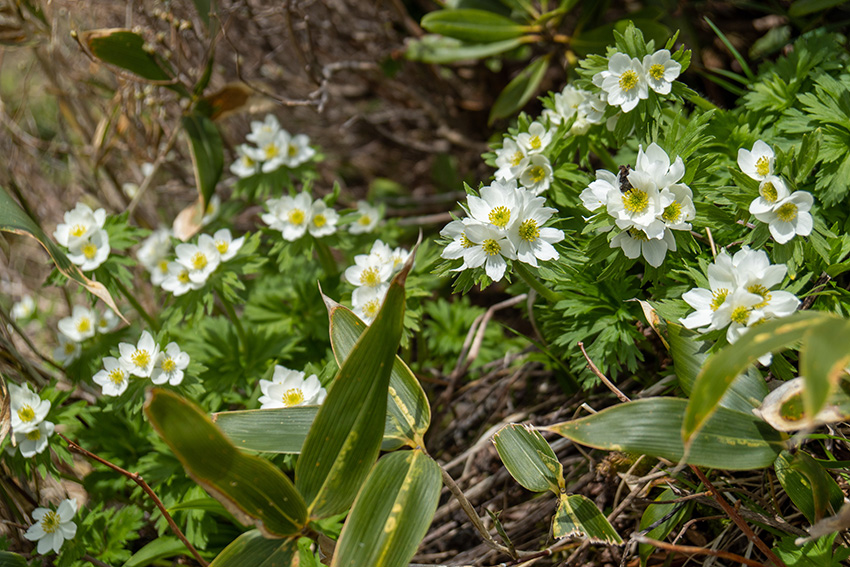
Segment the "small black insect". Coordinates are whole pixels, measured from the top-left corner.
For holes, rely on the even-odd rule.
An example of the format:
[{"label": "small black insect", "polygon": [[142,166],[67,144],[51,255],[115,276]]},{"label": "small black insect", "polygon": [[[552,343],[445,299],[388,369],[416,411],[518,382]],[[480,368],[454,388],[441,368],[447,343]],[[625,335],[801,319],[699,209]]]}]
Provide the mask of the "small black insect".
[{"label": "small black insect", "polygon": [[620,165],[619,170],[618,179],[620,187],[620,191],[625,194],[633,188],[633,187],[628,179],[628,175],[631,170],[630,165]]}]

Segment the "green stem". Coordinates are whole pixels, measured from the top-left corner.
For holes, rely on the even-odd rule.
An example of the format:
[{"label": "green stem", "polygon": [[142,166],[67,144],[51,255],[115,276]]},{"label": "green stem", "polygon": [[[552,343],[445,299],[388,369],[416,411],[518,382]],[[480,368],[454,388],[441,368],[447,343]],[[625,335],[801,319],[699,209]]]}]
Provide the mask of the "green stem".
[{"label": "green stem", "polygon": [[231,322],[234,326],[238,335],[240,344],[244,350],[247,345],[245,331],[231,304],[227,301],[216,291],[216,295],[223,306],[226,313]]},{"label": "green stem", "polygon": [[615,172],[619,171],[619,166],[608,151],[605,148],[594,143],[590,143],[589,146],[590,150],[602,161],[606,168]]},{"label": "green stem", "polygon": [[540,295],[545,298],[553,305],[564,298],[561,295],[548,288],[541,283],[534,274],[533,275],[523,262],[517,260],[512,263],[514,271],[533,289]]},{"label": "green stem", "polygon": [[688,100],[696,106],[706,111],[711,110],[718,110],[719,108],[714,104],[699,95],[694,93],[688,97]]},{"label": "green stem", "polygon": [[339,272],[337,264],[329,247],[322,241],[317,238],[314,238],[315,246],[318,258],[326,276],[336,276]]},{"label": "green stem", "polygon": [[113,278],[113,281],[117,287],[132,306],[146,322],[151,329],[151,330],[155,332],[159,330],[159,325],[146,311],[135,297],[124,285],[118,278]]}]

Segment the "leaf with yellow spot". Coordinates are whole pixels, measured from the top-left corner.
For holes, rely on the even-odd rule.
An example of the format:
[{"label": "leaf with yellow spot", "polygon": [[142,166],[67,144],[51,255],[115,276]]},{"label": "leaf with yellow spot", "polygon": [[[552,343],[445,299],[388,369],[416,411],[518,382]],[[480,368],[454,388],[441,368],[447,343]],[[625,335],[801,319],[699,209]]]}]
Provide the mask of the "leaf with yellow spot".
[{"label": "leaf with yellow spot", "polygon": [[563,468],[553,450],[540,433],[530,427],[519,424],[508,424],[493,436],[493,442],[505,466],[511,475],[524,487],[534,492],[543,492],[549,489],[558,496],[564,488]]}]

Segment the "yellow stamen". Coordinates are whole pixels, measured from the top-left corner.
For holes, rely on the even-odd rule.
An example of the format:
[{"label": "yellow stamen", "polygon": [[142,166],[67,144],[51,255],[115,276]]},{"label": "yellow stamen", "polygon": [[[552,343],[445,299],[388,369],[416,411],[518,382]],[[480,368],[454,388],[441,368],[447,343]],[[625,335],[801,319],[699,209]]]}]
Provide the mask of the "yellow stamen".
[{"label": "yellow stamen", "polygon": [[761,176],[767,176],[770,172],[770,165],[768,156],[763,156],[757,159],[755,166],[757,174]]},{"label": "yellow stamen", "polygon": [[19,419],[23,422],[28,422],[32,421],[35,417],[35,413],[32,407],[28,405],[24,405],[18,410],[17,414]]},{"label": "yellow stamen", "polygon": [[91,330],[91,320],[87,317],[81,317],[77,323],[76,328],[79,333],[85,333]]},{"label": "yellow stamen", "polygon": [[84,235],[86,231],[87,226],[80,224],[76,224],[70,231],[70,235],[76,237],[80,237]]},{"label": "yellow stamen", "polygon": [[376,267],[369,267],[361,272],[360,279],[361,285],[365,285],[371,287],[377,287],[380,283],[380,275]]},{"label": "yellow stamen", "polygon": [[216,241],[215,242],[215,246],[218,252],[223,255],[223,254],[228,253],[227,252],[229,248],[229,243],[223,240],[218,240]]},{"label": "yellow stamen", "polygon": [[178,275],[177,277],[179,282],[186,284],[190,283],[190,278],[187,270],[182,270]]},{"label": "yellow stamen", "polygon": [[778,192],[772,182],[765,182],[760,189],[760,194],[767,202],[772,203],[776,202],[778,198]]},{"label": "yellow stamen", "polygon": [[37,441],[41,439],[41,431],[38,429],[34,429],[26,434],[27,441],[28,440],[33,441]]},{"label": "yellow stamen", "polygon": [[305,218],[305,212],[299,209],[292,209],[288,214],[288,220],[291,224],[296,225],[300,225],[304,222]]},{"label": "yellow stamen", "polygon": [[60,518],[56,512],[52,511],[48,511],[42,518],[41,522],[41,526],[44,532],[48,534],[53,533],[59,528],[60,524]]},{"label": "yellow stamen", "polygon": [[108,378],[112,383],[116,385],[120,385],[124,381],[125,375],[124,371],[119,368],[116,368],[108,373]]},{"label": "yellow stamen", "polygon": [[496,240],[492,239],[487,239],[482,242],[482,247],[484,251],[487,255],[492,256],[499,254],[501,250],[501,246]]},{"label": "yellow stamen", "polygon": [[713,296],[710,308],[711,308],[711,311],[716,311],[724,303],[726,299],[729,294],[729,290],[725,288],[721,288],[713,292]]},{"label": "yellow stamen", "polygon": [[626,70],[620,77],[619,81],[619,85],[622,90],[627,92],[637,86],[638,80],[638,76],[636,72],[632,70]]},{"label": "yellow stamen", "polygon": [[649,197],[646,192],[635,188],[633,188],[623,195],[622,200],[626,211],[633,214],[640,213],[646,210],[649,202]]},{"label": "yellow stamen", "polygon": [[460,241],[463,248],[470,248],[476,245],[475,244],[475,243],[470,240],[469,239],[466,235],[465,233],[462,233],[460,237]]},{"label": "yellow stamen", "polygon": [[665,222],[672,223],[677,223],[682,214],[682,204],[678,202],[674,202],[667,206],[664,210],[662,214],[662,218]]},{"label": "yellow stamen", "polygon": [[538,183],[542,181],[545,177],[546,173],[545,169],[541,166],[533,166],[529,171],[529,175],[531,179],[534,183]]},{"label": "yellow stamen", "polygon": [[520,224],[519,231],[518,230],[520,238],[528,242],[535,242],[539,237],[540,231],[535,220],[533,219],[527,219]]},{"label": "yellow stamen", "polygon": [[327,224],[327,221],[325,216],[321,214],[318,214],[313,217],[313,224],[318,228],[320,228]]},{"label": "yellow stamen", "polygon": [[797,205],[789,202],[782,205],[775,210],[776,216],[782,221],[789,222],[793,220],[797,217],[798,209]]},{"label": "yellow stamen", "polygon": [[145,368],[150,362],[151,356],[146,350],[142,349],[138,349],[130,356],[131,360],[137,367],[141,368]]},{"label": "yellow stamen", "polygon": [[747,291],[754,294],[759,295],[763,298],[763,301],[753,306],[754,309],[758,309],[766,306],[771,299],[771,294],[768,289],[768,288],[761,284],[754,284],[747,287]]},{"label": "yellow stamen", "polygon": [[204,269],[207,265],[208,261],[204,253],[199,251],[194,254],[192,258],[192,265],[194,270],[200,270]]},{"label": "yellow stamen", "polygon": [[296,406],[304,402],[304,396],[302,391],[298,388],[293,388],[285,391],[282,397],[282,401],[285,407],[291,407]]},{"label": "yellow stamen", "polygon": [[177,369],[176,363],[171,357],[167,357],[162,361],[161,365],[161,369],[166,373],[170,373]]},{"label": "yellow stamen", "polygon": [[512,158],[511,159],[511,165],[515,167],[519,165],[523,158],[525,157],[521,151],[516,151]]},{"label": "yellow stamen", "polygon": [[491,210],[488,217],[490,222],[495,226],[499,228],[505,228],[510,221],[511,213],[510,209],[504,206],[499,206],[492,209]]},{"label": "yellow stamen", "polygon": [[94,258],[98,250],[97,246],[90,242],[88,242],[82,247],[82,252],[86,259],[90,260]]},{"label": "yellow stamen", "polygon": [[746,324],[749,317],[750,312],[750,308],[744,306],[740,306],[735,308],[730,316],[731,320],[742,325]]},{"label": "yellow stamen", "polygon": [[664,75],[665,69],[664,65],[660,64],[655,64],[650,67],[649,74],[654,80],[659,81],[663,79]]}]

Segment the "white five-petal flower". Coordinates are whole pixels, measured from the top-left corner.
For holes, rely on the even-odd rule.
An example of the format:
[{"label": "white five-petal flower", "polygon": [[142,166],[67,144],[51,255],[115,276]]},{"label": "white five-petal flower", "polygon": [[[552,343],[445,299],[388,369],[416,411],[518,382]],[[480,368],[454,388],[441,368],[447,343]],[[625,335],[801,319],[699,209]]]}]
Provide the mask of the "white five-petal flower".
[{"label": "white five-petal flower", "polygon": [[286,196],[279,199],[271,199],[266,202],[269,212],[261,216],[262,220],[273,229],[280,231],[284,239],[288,241],[294,241],[304,236],[310,226],[312,210],[312,202],[309,194],[302,192],[294,197]]},{"label": "white five-petal flower", "polygon": [[311,235],[316,238],[330,235],[336,232],[336,226],[339,219],[339,214],[332,208],[328,207],[322,199],[316,199],[311,206],[311,218],[308,229]]},{"label": "white five-petal flower", "polygon": [[742,171],[750,177],[759,181],[765,180],[769,176],[773,175],[774,160],[775,154],[771,147],[761,140],[755,142],[751,151],[742,148],[738,150],[737,162]]},{"label": "white five-petal flower", "polygon": [[47,447],[49,438],[53,434],[55,426],[52,422],[43,420],[34,428],[26,432],[14,432],[14,438],[19,447],[20,452],[23,457],[29,458],[37,454],[41,454]]},{"label": "white five-petal flower", "polygon": [[681,65],[676,61],[671,59],[671,55],[668,49],[661,49],[650,55],[643,57],[643,65],[649,87],[659,94],[665,95],[670,93],[673,81],[681,74]]},{"label": "white five-petal flower", "polygon": [[143,331],[141,336],[136,346],[126,343],[120,343],[119,346],[120,357],[119,362],[124,369],[131,374],[140,377],[150,377],[153,371],[155,362],[159,353],[159,347],[154,340],[151,334],[147,331]]},{"label": "white five-petal flower", "polygon": [[184,370],[187,368],[190,361],[189,355],[181,350],[179,346],[174,342],[170,342],[163,351],[160,351],[156,358],[151,376],[151,379],[154,384],[163,384],[166,382],[173,386],[179,385],[182,381],[184,376]]},{"label": "white five-petal flower", "polygon": [[73,308],[71,316],[61,319],[58,323],[58,327],[61,333],[70,339],[76,342],[81,342],[95,335],[98,317],[95,311],[78,305]]},{"label": "white five-petal flower", "polygon": [[77,527],[72,519],[77,509],[76,499],[65,499],[55,512],[47,508],[36,508],[33,512],[32,516],[35,523],[28,529],[24,536],[27,540],[38,542],[37,551],[41,556],[51,551],[58,553],[65,540],[70,540],[76,535]]},{"label": "white five-petal flower", "polygon": [[127,388],[129,384],[129,371],[120,363],[119,359],[112,357],[104,357],[102,362],[105,367],[93,376],[93,381],[97,384],[101,386],[103,395],[108,396],[120,396]]},{"label": "white five-petal flower", "polygon": [[381,214],[379,209],[365,201],[357,201],[357,218],[353,223],[349,225],[349,232],[353,234],[361,234],[370,232],[374,230],[381,218]]},{"label": "white five-petal flower", "polygon": [[795,235],[808,236],[813,230],[813,218],[809,212],[813,204],[813,198],[811,194],[805,191],[796,191],[775,204],[775,206],[766,211],[753,214],[759,220],[769,224],[769,232],[778,243],[783,244],[793,239]]},{"label": "white five-petal flower", "polygon": [[51,407],[51,402],[47,400],[42,400],[39,395],[29,389],[29,385],[24,383],[21,387],[9,382],[8,389],[10,399],[11,425],[13,432],[24,434],[36,428],[45,418]]},{"label": "white five-petal flower", "polygon": [[648,98],[648,88],[645,70],[641,61],[622,53],[615,53],[609,60],[608,70],[595,74],[592,80],[594,84],[605,92],[608,104],[612,106],[619,106],[623,112],[629,112],[635,108],[640,100]]},{"label": "white five-petal flower", "polygon": [[263,394],[259,399],[262,409],[283,408],[307,405],[320,405],[327,396],[327,392],[321,385],[316,375],[312,375],[305,379],[305,372],[293,371],[277,364],[271,381],[260,380],[260,387]]}]

